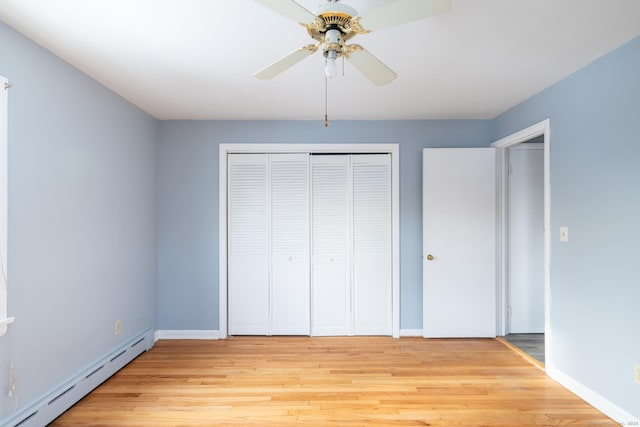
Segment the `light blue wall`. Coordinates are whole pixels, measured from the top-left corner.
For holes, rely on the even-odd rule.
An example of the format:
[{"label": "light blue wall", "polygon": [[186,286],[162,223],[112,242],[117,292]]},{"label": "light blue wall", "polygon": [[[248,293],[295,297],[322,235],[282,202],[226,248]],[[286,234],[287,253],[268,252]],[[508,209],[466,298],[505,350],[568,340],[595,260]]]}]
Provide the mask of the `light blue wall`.
[{"label": "light blue wall", "polygon": [[[553,355],[552,364],[566,374],[605,397],[636,417],[640,418],[640,386],[634,383],[633,374],[634,365],[640,365],[640,276],[638,268],[640,253],[640,37],[630,42],[495,119],[496,139],[550,117],[551,137],[551,319]],[[560,226],[568,226],[570,242],[559,243]]]},{"label": "light blue wall", "polygon": [[[0,73],[13,84],[9,94],[9,313],[17,319],[7,335],[0,337],[0,421],[15,410],[26,407],[93,363],[156,323],[156,141],[157,121],[61,60],[0,23]],[[6,401],[10,359],[15,359],[16,394]],[[118,318],[122,321],[122,333],[116,337],[113,326]]]},{"label": "light blue wall", "polygon": [[492,142],[492,122],[487,120],[391,121],[335,121],[326,129],[319,121],[170,121],[161,123],[158,162],[158,190],[159,194],[158,225],[158,329],[218,329],[218,147],[220,143],[359,143],[363,142],[400,143],[400,247],[401,329],[422,329],[422,288],[421,150],[426,147],[459,147],[486,146]]}]

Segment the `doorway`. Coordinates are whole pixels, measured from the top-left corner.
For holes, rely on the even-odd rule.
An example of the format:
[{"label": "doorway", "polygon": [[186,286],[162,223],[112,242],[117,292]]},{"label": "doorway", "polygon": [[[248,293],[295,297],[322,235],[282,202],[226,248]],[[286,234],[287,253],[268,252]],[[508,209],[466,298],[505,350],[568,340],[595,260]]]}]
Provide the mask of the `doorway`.
[{"label": "doorway", "polygon": [[[539,357],[542,352],[544,363],[548,365],[551,360],[550,331],[550,284],[549,265],[550,243],[550,125],[548,119],[502,139],[492,144],[498,151],[499,172],[498,195],[498,211],[499,215],[498,234],[498,323],[498,335],[508,338],[514,324],[510,320],[511,304],[514,291],[510,286],[510,267],[521,268],[510,264],[510,244],[509,210],[509,155],[511,150],[525,143],[536,142],[542,144],[543,173],[543,244],[543,289],[541,297],[543,301],[543,326],[541,332],[539,326],[525,325],[524,328],[531,328],[531,336],[512,337],[522,348],[522,352],[530,351]],[[524,327],[520,325],[515,329]],[[541,290],[537,288],[533,292]]]},{"label": "doorway", "polygon": [[506,154],[508,165],[507,181],[506,232],[507,256],[506,260],[507,280],[505,284],[507,309],[507,333],[505,339],[539,362],[544,363],[544,169],[543,156],[544,144],[542,135],[508,148]]}]

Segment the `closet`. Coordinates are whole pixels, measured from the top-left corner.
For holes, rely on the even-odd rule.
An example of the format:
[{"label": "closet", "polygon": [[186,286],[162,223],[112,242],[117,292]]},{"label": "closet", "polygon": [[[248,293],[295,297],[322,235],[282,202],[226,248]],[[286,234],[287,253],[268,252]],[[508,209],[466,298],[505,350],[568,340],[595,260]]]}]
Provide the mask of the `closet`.
[{"label": "closet", "polygon": [[228,154],[228,277],[229,331],[232,335],[392,335],[391,168],[389,154],[317,155],[308,153],[266,154]]}]

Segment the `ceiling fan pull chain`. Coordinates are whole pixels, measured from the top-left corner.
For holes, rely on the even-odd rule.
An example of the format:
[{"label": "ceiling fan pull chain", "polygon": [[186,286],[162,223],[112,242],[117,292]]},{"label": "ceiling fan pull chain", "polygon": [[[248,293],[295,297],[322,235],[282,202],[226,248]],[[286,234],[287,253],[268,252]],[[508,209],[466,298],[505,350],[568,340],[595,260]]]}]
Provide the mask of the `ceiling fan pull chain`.
[{"label": "ceiling fan pull chain", "polygon": [[324,124],[324,127],[328,127],[330,123],[328,119],[328,78],[329,77],[325,76],[325,116],[323,124]]}]

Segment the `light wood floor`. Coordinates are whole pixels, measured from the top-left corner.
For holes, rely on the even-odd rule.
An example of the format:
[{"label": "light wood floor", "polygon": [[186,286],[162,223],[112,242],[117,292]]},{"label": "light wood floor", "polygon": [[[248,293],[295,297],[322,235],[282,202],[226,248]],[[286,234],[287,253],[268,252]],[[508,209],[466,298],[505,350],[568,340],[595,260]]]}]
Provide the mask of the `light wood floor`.
[{"label": "light wood floor", "polygon": [[549,378],[540,370],[498,340],[426,340],[421,338],[353,337],[330,338],[316,337],[235,337],[217,341],[159,341],[152,350],[142,355],[56,420],[53,426],[120,426],[205,425],[284,426],[303,424],[317,426],[470,426],[585,425],[612,426],[616,424]]}]

